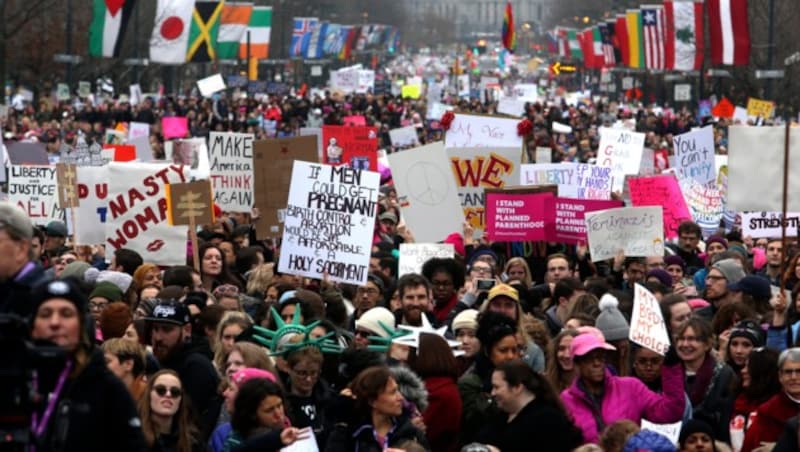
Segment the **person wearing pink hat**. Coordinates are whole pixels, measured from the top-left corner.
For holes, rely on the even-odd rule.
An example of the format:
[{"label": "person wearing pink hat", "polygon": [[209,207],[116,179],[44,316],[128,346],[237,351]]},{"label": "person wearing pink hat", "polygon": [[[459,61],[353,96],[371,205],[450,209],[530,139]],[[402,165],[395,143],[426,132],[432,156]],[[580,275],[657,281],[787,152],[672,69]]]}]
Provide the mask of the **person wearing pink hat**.
[{"label": "person wearing pink hat", "polygon": [[[274,383],[278,383],[274,374],[268,371],[256,368],[242,368],[235,372],[231,377],[227,387],[223,392],[224,406],[228,414],[233,413],[235,399],[241,386],[248,381],[259,378],[268,380]],[[230,422],[225,422],[218,425],[214,431],[209,441],[209,449],[214,452],[219,452],[223,450],[225,441],[231,433],[232,429]]]},{"label": "person wearing pink hat", "polygon": [[560,394],[568,413],[572,414],[576,426],[582,431],[585,442],[597,443],[601,432],[609,425],[618,420],[627,419],[639,424],[643,417],[655,423],[670,423],[679,421],[683,416],[685,405],[683,374],[679,359],[672,346],[667,353],[662,372],[662,394],[655,393],[639,380],[632,377],[620,377],[611,374],[606,365],[606,351],[615,351],[615,347],[605,342],[597,334],[583,333],[574,338],[570,346],[574,362],[578,375],[572,385]]}]

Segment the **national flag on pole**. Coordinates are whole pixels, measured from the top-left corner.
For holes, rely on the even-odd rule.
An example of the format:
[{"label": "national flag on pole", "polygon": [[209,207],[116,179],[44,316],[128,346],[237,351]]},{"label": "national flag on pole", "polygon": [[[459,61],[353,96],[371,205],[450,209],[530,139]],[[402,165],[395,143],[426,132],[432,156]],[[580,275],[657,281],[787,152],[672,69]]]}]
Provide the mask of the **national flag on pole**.
[{"label": "national flag on pole", "polygon": [[247,58],[247,32],[250,32],[250,57],[259,60],[267,59],[269,56],[269,49],[271,33],[272,10],[272,6],[254,6],[250,18],[247,28],[239,43],[239,58]]},{"label": "national flag on pole", "polygon": [[217,39],[220,18],[224,3],[223,1],[204,1],[196,0],[190,32],[189,39],[189,45],[186,56],[186,62],[207,62],[217,59],[216,51]]},{"label": "national flag on pole", "polygon": [[504,19],[502,27],[502,42],[505,49],[512,53],[516,50],[516,37],[514,25],[512,6],[510,2],[507,2],[505,8]]},{"label": "national flag on pole", "polygon": [[566,58],[570,58],[570,50],[568,34],[567,29],[559,27],[557,27],[556,31],[558,42],[558,53],[560,57]]},{"label": "national flag on pole", "polygon": [[340,35],[341,25],[337,24],[329,23],[328,25],[326,34],[323,43],[323,50],[322,55],[327,56],[333,55],[337,55],[340,49]]},{"label": "national flag on pole", "polygon": [[357,38],[360,34],[360,29],[356,26],[344,26],[343,29],[344,36],[344,40],[342,44],[342,48],[339,54],[339,60],[346,60],[350,58],[353,47]]},{"label": "national flag on pole", "polygon": [[253,3],[233,2],[226,1],[222,10],[218,32],[217,41],[217,55],[219,59],[236,59],[238,56],[240,43],[244,37],[246,41],[246,32],[253,10]]},{"label": "national flag on pole", "polygon": [[604,67],[616,66],[616,61],[614,47],[612,43],[613,24],[608,22],[602,22],[597,26],[601,35],[601,40],[603,53]]},{"label": "national flag on pole", "polygon": [[643,45],[645,57],[645,66],[649,69],[666,69],[665,56],[665,19],[663,6],[659,5],[642,5],[641,9],[643,34],[644,40]]},{"label": "national flag on pole", "polygon": [[583,60],[584,56],[578,38],[578,31],[574,29],[567,29],[567,36],[569,45],[570,55],[573,60]]},{"label": "national flag on pole", "polygon": [[321,57],[322,53],[325,35],[327,32],[328,22],[319,22],[312,33],[306,55],[307,58],[315,59]]},{"label": "national flag on pole", "polygon": [[619,48],[621,59],[617,61],[620,61],[624,67],[630,67],[630,49],[628,40],[627,17],[625,14],[617,14],[616,21],[615,31],[619,45]]},{"label": "national flag on pole", "polygon": [[116,57],[120,56],[121,43],[136,0],[120,0],[116,1],[104,0],[93,0],[93,14],[89,32],[89,55],[99,57]]},{"label": "national flag on pole", "polygon": [[290,57],[300,57],[304,55],[303,48],[303,44],[306,36],[310,34],[313,29],[314,18],[300,17],[295,17],[290,50]]},{"label": "national flag on pole", "polygon": [[603,43],[603,37],[601,32],[600,25],[596,25],[591,28],[592,48],[592,52],[594,60],[594,68],[603,68],[606,64]]},{"label": "national flag on pole", "polygon": [[150,42],[150,60],[157,63],[168,64],[185,64],[194,7],[194,0],[157,0],[155,23]]},{"label": "national flag on pole", "polygon": [[555,30],[546,32],[547,39],[548,53],[553,54],[558,54],[559,50],[559,44],[558,37]]},{"label": "national flag on pole", "polygon": [[702,66],[704,50],[703,13],[703,3],[700,1],[664,0],[664,7],[666,22],[666,39],[665,44],[666,68],[681,71],[699,70]]},{"label": "national flag on pole", "polygon": [[751,49],[747,11],[748,7],[747,0],[707,0],[706,5],[709,18],[709,29],[711,52],[711,61],[713,65],[726,65],[743,66],[748,64]]},{"label": "national flag on pole", "polygon": [[580,47],[581,51],[584,56],[584,66],[587,68],[594,68],[594,59],[592,56],[592,34],[591,29],[587,29],[589,28],[577,32],[577,37]]},{"label": "national flag on pole", "polygon": [[629,67],[634,68],[644,68],[645,60],[644,56],[643,39],[642,20],[641,11],[637,9],[630,9],[626,11],[626,17],[628,36],[629,60]]}]

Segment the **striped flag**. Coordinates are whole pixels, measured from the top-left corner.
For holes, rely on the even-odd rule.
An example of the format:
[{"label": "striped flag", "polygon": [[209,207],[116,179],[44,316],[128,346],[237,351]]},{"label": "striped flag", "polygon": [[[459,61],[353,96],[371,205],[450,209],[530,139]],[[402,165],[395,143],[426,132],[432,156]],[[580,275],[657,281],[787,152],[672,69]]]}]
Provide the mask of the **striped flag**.
[{"label": "striped flag", "polygon": [[659,5],[642,5],[641,7],[643,38],[644,36],[643,46],[645,58],[645,66],[649,69],[666,69],[665,54],[665,19],[663,6]]},{"label": "striped flag", "polygon": [[513,53],[516,48],[516,37],[514,25],[513,14],[511,2],[507,2],[506,4],[501,33],[503,47],[510,52]]},{"label": "striped flag", "polygon": [[247,58],[247,31],[250,35],[250,57],[258,60],[269,59],[269,47],[271,35],[272,7],[268,6],[254,6],[250,18],[247,28],[239,43],[239,58]]},{"label": "striped flag", "polygon": [[619,49],[621,57],[620,61],[624,67],[630,67],[630,50],[628,40],[627,17],[625,14],[617,14],[616,21],[615,31],[618,43],[619,43]]},{"label": "striped flag", "polygon": [[637,9],[630,9],[626,11],[626,17],[628,36],[629,60],[629,67],[634,68],[644,68],[645,60],[644,56],[642,23],[641,11]]},{"label": "striped flag", "polygon": [[319,58],[320,44],[324,35],[324,28],[327,28],[327,24],[324,22],[318,22],[312,31],[309,38],[309,42],[306,49],[305,57],[311,59]]},{"label": "striped flag", "polygon": [[570,58],[570,49],[569,42],[567,34],[567,30],[565,28],[557,27],[556,32],[558,43],[558,53],[560,57],[566,58]]},{"label": "striped flag", "polygon": [[577,37],[582,53],[584,57],[584,66],[587,68],[595,68],[595,62],[593,57],[592,42],[592,32],[590,28],[588,28],[577,32]]},{"label": "striped flag", "polygon": [[304,49],[303,45],[307,35],[310,37],[311,32],[315,23],[315,19],[306,17],[295,17],[290,50],[290,57],[301,57],[304,53]]},{"label": "striped flag", "polygon": [[246,31],[251,18],[253,7],[253,3],[237,2],[225,2],[220,19],[220,23],[217,40],[217,54],[219,59],[236,59],[238,56],[240,44],[243,38],[246,40]]},{"label": "striped flag", "polygon": [[604,53],[603,39],[599,24],[591,27],[591,28],[592,47],[591,45],[594,61],[594,67],[599,68],[603,68],[606,64],[606,59]]},{"label": "striped flag", "polygon": [[124,0],[112,2],[101,0],[94,0],[92,20],[89,32],[89,55],[99,57],[116,57],[120,56],[121,43],[136,0]]},{"label": "striped flag", "polygon": [[578,34],[577,30],[573,29],[567,29],[567,39],[569,45],[570,55],[573,60],[583,60],[584,56],[578,38]]},{"label": "striped flag", "polygon": [[703,2],[697,1],[665,0],[664,7],[666,22],[666,40],[665,44],[666,54],[666,68],[682,71],[698,70],[702,67],[704,48],[703,15]]},{"label": "striped flag", "polygon": [[748,64],[751,49],[747,11],[748,7],[747,0],[707,0],[706,5],[709,18],[709,29],[711,52],[711,60],[713,65],[726,65],[743,66]]},{"label": "striped flag", "polygon": [[604,67],[615,66],[616,64],[616,60],[614,48],[612,41],[613,24],[609,22],[603,22],[598,25],[598,28],[601,35],[602,46],[604,62]]}]

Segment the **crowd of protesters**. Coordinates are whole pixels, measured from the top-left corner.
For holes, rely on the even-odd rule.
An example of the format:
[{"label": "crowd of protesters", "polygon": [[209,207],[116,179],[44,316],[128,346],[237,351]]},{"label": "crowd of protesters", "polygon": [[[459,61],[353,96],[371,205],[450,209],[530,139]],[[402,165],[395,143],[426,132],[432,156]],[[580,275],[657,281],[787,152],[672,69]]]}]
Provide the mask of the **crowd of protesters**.
[{"label": "crowd of protesters", "polygon": [[[414,241],[414,232],[404,225],[390,177],[383,180],[367,281],[362,287],[303,278],[277,271],[280,241],[256,239],[257,212],[224,214],[199,232],[199,266],[157,267],[125,247],[108,256],[100,246],[73,246],[63,222],[36,228],[23,212],[7,202],[0,205],[0,313],[23,318],[33,340],[55,343],[66,355],[55,366],[39,369],[35,390],[46,397],[32,409],[30,434],[37,450],[264,451],[312,439],[326,451],[587,450],[775,451],[798,450],[797,417],[800,412],[800,348],[795,348],[800,322],[800,268],[795,245],[776,239],[754,241],[733,230],[704,237],[697,223],[683,222],[664,256],[630,257],[621,254],[606,262],[592,263],[585,247],[533,242],[525,254],[506,243],[477,239],[469,225],[447,237],[456,257],[429,259],[418,274],[398,275],[398,246]],[[10,109],[3,131],[5,140],[40,140],[54,154],[81,134],[89,141],[102,141],[104,131],[129,120],[149,123],[154,157],[163,157],[160,117],[187,116],[191,136],[206,136],[210,130],[252,132],[259,138],[296,135],[299,128],[342,123],[343,118],[358,113],[380,128],[381,148],[392,149],[387,130],[415,124],[423,142],[442,138],[437,118],[426,118],[426,101],[371,94],[341,96],[330,92],[319,95],[199,99],[189,96],[150,98],[135,106],[117,100],[78,104],[42,102]],[[646,147],[669,150],[672,136],[711,121],[691,111],[591,101],[570,105],[551,96],[551,101],[526,105],[526,115],[533,125],[526,147],[551,147],[553,161],[593,161],[599,144],[598,127],[627,121],[646,134]],[[672,345],[664,356],[629,341],[635,283],[645,285],[659,300]],[[493,113],[497,104],[474,98],[449,100],[457,112]],[[677,447],[661,434],[641,427],[643,420],[657,425],[682,422]],[[717,153],[726,152],[725,119],[716,124]],[[571,132],[553,132],[555,121],[570,126]],[[410,332],[418,337],[410,343],[394,340]],[[790,292],[772,295],[782,282]]]}]

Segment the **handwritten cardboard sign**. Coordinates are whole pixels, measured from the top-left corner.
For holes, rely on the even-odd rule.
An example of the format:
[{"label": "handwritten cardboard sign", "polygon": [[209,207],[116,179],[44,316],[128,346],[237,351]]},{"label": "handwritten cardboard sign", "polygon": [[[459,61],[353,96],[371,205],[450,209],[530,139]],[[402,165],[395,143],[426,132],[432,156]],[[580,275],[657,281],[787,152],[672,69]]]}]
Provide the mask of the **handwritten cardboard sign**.
[{"label": "handwritten cardboard sign", "polygon": [[209,152],[211,180],[214,193],[214,202],[224,210],[238,212],[249,212],[254,205],[253,196],[253,145],[254,135],[243,133],[225,133],[211,132],[209,138]]},{"label": "handwritten cardboard sign", "polygon": [[562,197],[581,199],[599,199],[604,200],[610,198],[612,183],[612,172],[611,168],[579,163],[565,163],[523,164],[520,170],[520,185],[526,186],[533,185],[558,185],[558,194]]},{"label": "handwritten cardboard sign", "polygon": [[79,204],[75,211],[76,228],[75,235],[77,244],[102,244],[105,240],[105,225],[107,221],[108,207],[108,188],[109,175],[107,166],[77,166],[77,185]]},{"label": "handwritten cardboard sign", "polygon": [[9,170],[8,199],[22,209],[35,225],[46,225],[52,220],[65,221],[65,211],[59,207],[59,199],[56,166],[29,166],[11,165]]},{"label": "handwritten cardboard sign", "polygon": [[513,95],[518,99],[523,101],[532,103],[538,101],[538,86],[535,84],[516,84],[513,89]]},{"label": "handwritten cardboard sign", "polygon": [[389,130],[389,134],[392,145],[396,147],[416,146],[420,145],[416,127],[414,125]]},{"label": "handwritten cardboard sign", "polygon": [[536,193],[506,193],[495,191],[487,191],[485,196],[486,208],[486,231],[490,240],[495,241],[533,241],[544,240],[548,237],[553,235],[554,221],[554,214],[553,205],[554,195],[548,192]]},{"label": "handwritten cardboard sign", "polygon": [[255,142],[253,159],[254,167],[254,186],[255,206],[260,210],[261,218],[256,224],[257,238],[275,237],[281,235],[284,215],[290,186],[293,162],[299,160],[313,163],[318,161],[317,136],[305,136],[276,139],[260,140]]},{"label": "handwritten cardboard sign", "polygon": [[718,229],[724,210],[724,202],[721,190],[714,184],[702,185],[694,180],[681,180],[680,187],[692,218],[701,228],[703,232],[703,236],[708,236]]},{"label": "handwritten cardboard sign", "polygon": [[477,147],[494,147],[517,148],[521,153],[522,145],[522,139],[517,133],[518,120],[505,118],[460,114],[456,115],[445,135],[445,147],[449,149],[454,148]]},{"label": "handwritten cardboard sign", "polygon": [[471,223],[476,230],[483,230],[485,222],[485,216],[484,189],[497,189],[513,185],[519,180],[521,150],[517,147],[505,148],[481,147],[473,148],[452,148],[447,151],[449,157],[451,169],[458,187],[460,200],[464,211],[464,218]]},{"label": "handwritten cardboard sign", "polygon": [[625,175],[638,175],[641,163],[645,134],[634,132],[621,128],[614,128],[600,127],[600,143],[598,151],[597,164],[603,167],[608,167],[612,169],[612,191],[622,192]]},{"label": "handwritten cardboard sign", "polygon": [[746,108],[748,116],[755,117],[759,117],[765,119],[769,119],[773,117],[775,108],[775,103],[772,101],[758,99],[750,97],[748,99]]},{"label": "handwritten cardboard sign", "polygon": [[664,230],[667,238],[677,237],[677,231],[681,222],[692,219],[677,180],[673,175],[659,175],[659,176],[627,178],[630,189],[630,198],[633,206],[661,206],[663,210]]},{"label": "handwritten cardboard sign", "polygon": [[573,244],[583,244],[587,243],[586,223],[585,218],[586,213],[591,212],[621,207],[623,202],[614,200],[585,200],[560,197],[554,199],[554,210],[555,220],[554,235],[546,240],[562,243]]},{"label": "handwritten cardboard sign", "polygon": [[461,232],[465,214],[459,199],[459,190],[452,172],[449,161],[442,142],[438,141],[427,145],[399,152],[392,153],[387,156],[393,174],[393,178],[403,219],[420,243],[437,242],[444,240],[450,233]]},{"label": "handwritten cardboard sign", "polygon": [[[750,236],[755,239],[760,238],[765,238],[780,237],[782,233],[782,212],[747,212],[741,214],[742,237]],[[786,235],[790,237],[796,237],[800,223],[800,213],[794,212],[787,212],[784,222],[786,223]]]},{"label": "handwritten cardboard sign", "polygon": [[345,94],[349,94],[355,92],[359,86],[359,68],[356,66],[353,67],[343,68],[336,71],[330,71],[330,86],[333,91],[339,91]]},{"label": "handwritten cardboard sign", "polygon": [[715,180],[716,176],[713,126],[709,126],[683,134],[673,137],[674,153],[678,177],[682,179],[693,179],[702,184],[706,184]]},{"label": "handwritten cardboard sign", "polygon": [[201,180],[186,183],[168,184],[166,187],[166,195],[168,210],[168,218],[171,225],[202,225],[214,223],[214,215],[212,206],[213,202],[213,198],[211,186],[209,180]]},{"label": "handwritten cardboard sign", "polygon": [[592,261],[596,262],[612,258],[621,250],[628,256],[647,257],[645,256],[663,255],[664,249],[662,207],[631,207],[610,209],[585,214],[587,234]]},{"label": "handwritten cardboard sign", "polygon": [[58,197],[59,207],[63,209],[79,207],[79,200],[77,190],[77,168],[75,164],[59,163],[56,166],[56,173],[58,188]]},{"label": "handwritten cardboard sign", "polygon": [[670,342],[668,333],[665,322],[663,318],[658,300],[643,286],[637,283],[634,289],[634,304],[630,327],[629,336],[630,340],[659,354],[665,355],[669,348]]},{"label": "handwritten cardboard sign", "polygon": [[322,157],[322,162],[333,166],[344,165],[357,169],[377,171],[377,150],[378,146],[377,131],[376,127],[360,126],[337,126],[325,125],[322,129],[323,142]]},{"label": "handwritten cardboard sign", "polygon": [[454,255],[454,246],[451,244],[435,243],[418,243],[408,244],[404,243],[399,245],[398,277],[411,273],[421,273],[422,266],[428,260],[432,258],[452,258]]},{"label": "handwritten cardboard sign", "polygon": [[362,285],[366,283],[376,214],[380,177],[378,173],[341,166],[337,167],[300,161],[295,161],[285,218],[282,246],[278,267],[280,272],[320,279],[325,272],[331,281]]}]

